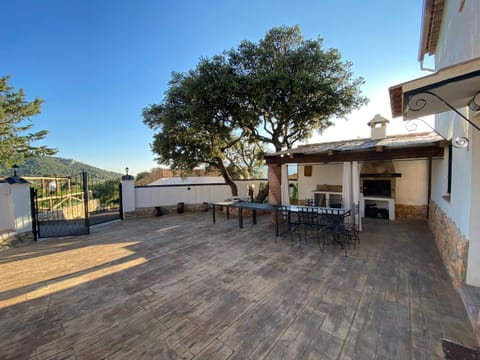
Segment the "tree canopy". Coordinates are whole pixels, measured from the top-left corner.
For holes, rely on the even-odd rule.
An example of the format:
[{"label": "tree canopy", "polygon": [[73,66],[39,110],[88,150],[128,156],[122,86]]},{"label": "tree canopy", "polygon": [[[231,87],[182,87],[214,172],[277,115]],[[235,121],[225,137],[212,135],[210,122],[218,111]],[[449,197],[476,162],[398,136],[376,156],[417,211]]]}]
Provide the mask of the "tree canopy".
[{"label": "tree canopy", "polygon": [[187,172],[203,164],[218,169],[232,189],[232,194],[237,196],[238,190],[231,177],[226,165],[225,151],[239,142],[243,132],[234,131],[239,128],[238,119],[242,116],[239,101],[235,96],[237,83],[234,79],[235,75],[231,68],[225,64],[225,60],[221,55],[210,59],[202,59],[195,70],[191,70],[186,74],[173,73],[166,96],[162,104],[150,106],[143,111],[144,122],[154,130],[160,130],[154,136],[152,149],[156,154],[158,163],[169,165],[172,169]]},{"label": "tree canopy", "polygon": [[250,159],[258,159],[258,154],[264,150],[261,144],[273,146],[276,151],[292,147],[296,143],[310,137],[315,130],[321,132],[332,124],[333,119],[343,117],[366,103],[367,99],[361,95],[360,87],[364,82],[362,78],[353,78],[350,62],[342,60],[338,49],[322,49],[322,39],[304,40],[299,27],[287,27],[272,28],[258,43],[245,40],[236,48],[209,59],[202,58],[196,68],[184,74],[174,73],[165,97],[162,103],[148,106],[143,112],[144,122],[155,131],[152,149],[160,163],[169,165],[174,169],[187,171],[202,164],[218,169],[232,188],[232,195],[238,195],[230,174],[239,174],[250,166],[260,166],[252,161],[240,165],[247,153]]},{"label": "tree canopy", "polygon": [[44,146],[33,146],[34,142],[44,139],[47,134],[47,130],[43,130],[35,132],[28,132],[32,129],[33,124],[30,118],[40,113],[41,105],[43,101],[38,98],[30,102],[25,99],[24,91],[21,89],[15,92],[13,87],[8,85],[9,77],[2,77],[0,80],[0,172],[4,170],[9,169],[15,164],[22,164],[26,159],[40,155],[54,155],[58,150]]},{"label": "tree canopy", "polygon": [[352,79],[351,62],[342,61],[340,52],[336,49],[323,50],[321,37],[315,40],[304,40],[299,27],[287,27],[272,28],[258,44],[245,40],[237,48],[228,52],[230,65],[234,68],[242,85],[245,103],[248,111],[253,111],[254,116],[247,118],[252,121],[243,123],[253,136],[262,142],[272,144],[276,151],[292,148],[293,144],[311,137],[314,130],[321,132],[332,124],[333,118],[340,118],[365,104],[368,100],[361,95],[360,87],[364,82],[363,78]]}]

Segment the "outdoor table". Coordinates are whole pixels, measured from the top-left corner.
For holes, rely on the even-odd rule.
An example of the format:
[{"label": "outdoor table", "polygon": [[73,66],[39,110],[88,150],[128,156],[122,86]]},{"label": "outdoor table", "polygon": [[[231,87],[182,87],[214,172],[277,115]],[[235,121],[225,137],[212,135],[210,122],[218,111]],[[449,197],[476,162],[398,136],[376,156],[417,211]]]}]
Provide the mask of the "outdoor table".
[{"label": "outdoor table", "polygon": [[[243,209],[248,209],[252,210],[252,224],[257,224],[257,210],[275,212],[275,231],[277,238],[279,235],[279,228],[278,213],[282,207],[281,205],[277,205],[262,203],[255,203],[238,201],[240,202],[219,202],[211,203],[213,212],[213,224],[216,220],[215,210],[217,206],[227,208],[227,219],[229,219],[229,209],[230,207],[238,209],[238,214],[239,228],[243,229]],[[296,213],[300,212],[302,208],[316,209],[318,213],[326,214],[343,215],[346,209],[304,206],[292,205],[294,206],[287,206],[289,212]]]},{"label": "outdoor table", "polygon": [[264,203],[239,202],[238,202],[237,202],[230,206],[238,209],[239,214],[238,215],[239,223],[239,227],[243,229],[243,209],[252,209],[252,223],[255,225],[257,222],[256,214],[257,216],[257,210],[266,211],[271,211],[275,212],[276,236],[278,236],[278,211],[281,206],[279,205],[275,205]]},{"label": "outdoor table", "polygon": [[227,201],[229,202],[219,202],[211,203],[212,207],[213,219],[213,223],[215,223],[216,219],[215,212],[216,214],[216,206],[222,207],[226,207],[227,211],[226,213],[227,215],[227,221],[229,218],[229,207],[235,203],[231,201]]},{"label": "outdoor table", "polygon": [[257,210],[275,212],[276,235],[277,237],[279,232],[278,225],[278,210],[282,206],[263,203],[255,203],[239,201],[237,202],[218,202],[212,203],[213,217],[213,222],[214,224],[216,219],[215,214],[215,210],[216,206],[223,207],[227,207],[227,219],[229,219],[229,209],[230,207],[238,209],[238,214],[239,228],[243,228],[243,209],[248,209],[252,210],[252,223],[255,225],[257,222]]}]

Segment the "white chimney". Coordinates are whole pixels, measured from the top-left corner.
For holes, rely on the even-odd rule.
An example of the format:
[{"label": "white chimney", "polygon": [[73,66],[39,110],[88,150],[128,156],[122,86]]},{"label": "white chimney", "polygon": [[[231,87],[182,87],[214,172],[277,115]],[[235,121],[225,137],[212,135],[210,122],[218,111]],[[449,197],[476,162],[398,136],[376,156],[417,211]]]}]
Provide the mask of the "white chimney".
[{"label": "white chimney", "polygon": [[371,139],[382,139],[386,137],[386,126],[390,121],[379,114],[376,114],[373,119],[368,122],[368,124],[371,128]]}]

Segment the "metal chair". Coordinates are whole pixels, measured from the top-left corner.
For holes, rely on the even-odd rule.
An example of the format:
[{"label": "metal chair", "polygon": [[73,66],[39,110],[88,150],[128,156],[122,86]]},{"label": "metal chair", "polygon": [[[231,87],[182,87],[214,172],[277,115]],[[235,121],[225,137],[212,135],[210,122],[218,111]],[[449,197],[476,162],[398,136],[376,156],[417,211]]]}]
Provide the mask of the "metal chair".
[{"label": "metal chair", "polygon": [[345,231],[345,226],[346,220],[351,214],[351,210],[345,211],[340,209],[332,208],[328,208],[324,210],[325,222],[325,227],[327,235],[330,235],[333,240],[333,242],[341,246],[342,250],[343,248],[347,256],[347,249],[348,245],[345,241],[344,237]]},{"label": "metal chair", "polygon": [[283,229],[280,233],[280,236],[285,237],[287,234],[290,235],[290,242],[293,247],[293,233],[299,230],[299,223],[298,218],[295,214],[291,212],[291,208],[288,206],[281,206],[278,212],[278,221],[281,222]]},{"label": "metal chair", "polygon": [[345,255],[347,255],[347,250],[352,244],[354,248],[360,243],[359,230],[359,223],[360,219],[359,208],[359,203],[357,203],[352,205],[352,211],[345,218],[343,225],[339,230],[338,234],[341,240],[341,244],[345,251]]},{"label": "metal chair", "polygon": [[322,218],[322,214],[315,208],[310,208],[306,207],[301,209],[298,213],[299,225],[299,246],[301,246],[302,237],[307,240],[309,234],[314,236],[317,240],[320,248],[323,253],[325,244],[325,236],[322,240],[321,234],[325,231],[325,225]]}]

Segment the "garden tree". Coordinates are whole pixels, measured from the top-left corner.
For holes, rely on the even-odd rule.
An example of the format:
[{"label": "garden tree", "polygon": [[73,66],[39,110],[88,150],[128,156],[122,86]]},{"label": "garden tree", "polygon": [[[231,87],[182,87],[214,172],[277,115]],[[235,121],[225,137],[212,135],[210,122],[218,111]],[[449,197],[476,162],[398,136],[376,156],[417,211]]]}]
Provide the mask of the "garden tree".
[{"label": "garden tree", "polygon": [[229,163],[228,168],[232,176],[236,178],[258,178],[264,176],[264,169],[265,163],[263,159],[263,155],[265,149],[262,143],[255,139],[251,139],[243,136],[239,141],[234,144],[231,148],[226,149],[225,156]]},{"label": "garden tree", "polygon": [[[202,164],[218,169],[232,189],[232,194],[237,195],[236,185],[232,180],[230,171],[239,172],[241,154],[232,157],[233,152],[244,146],[255,142],[272,145],[276,151],[292,147],[295,143],[309,138],[315,129],[320,132],[332,124],[332,119],[342,117],[366,103],[367,99],[361,95],[360,87],[364,82],[362,78],[352,79],[351,62],[342,61],[339,51],[335,49],[323,50],[321,40],[304,40],[298,26],[272,28],[258,44],[244,40],[238,47],[211,59],[202,59],[197,67],[186,74],[173,74],[164,102],[144,109],[144,123],[158,131],[154,136],[152,147],[160,163],[169,165],[175,170],[187,171]],[[263,196],[269,191],[266,187]]]},{"label": "garden tree", "polygon": [[243,131],[238,131],[241,114],[240,100],[234,95],[238,92],[235,88],[238,84],[235,79],[236,75],[226,63],[223,56],[216,56],[211,59],[201,59],[196,68],[185,74],[173,73],[164,101],[160,104],[149,105],[143,112],[144,123],[154,130],[158,131],[154,136],[154,140],[151,146],[159,163],[169,165],[172,169],[186,173],[201,165],[205,165],[209,168],[218,169],[231,189],[233,197],[238,195],[238,190],[228,169],[228,160],[225,155],[226,151],[240,141],[243,135]]},{"label": "garden tree", "polygon": [[135,181],[138,181],[144,178],[150,174],[151,173],[147,171],[143,171],[138,173],[137,174],[135,178]]},{"label": "garden tree", "polygon": [[242,89],[244,98],[242,104],[245,111],[255,115],[242,118],[242,127],[248,130],[252,136],[264,143],[272,144],[276,151],[291,148],[295,143],[310,138],[314,129],[320,133],[326,128],[332,125],[332,118],[340,118],[365,104],[368,100],[361,95],[360,87],[364,82],[363,78],[352,79],[351,62],[343,61],[337,49],[323,50],[321,37],[315,40],[304,40],[299,27],[287,27],[272,28],[258,44],[244,40],[237,48],[228,52],[229,63],[234,69]]},{"label": "garden tree", "polygon": [[25,159],[41,155],[54,155],[58,150],[44,146],[33,146],[32,143],[41,140],[47,135],[47,131],[43,130],[35,132],[29,132],[33,124],[29,118],[40,113],[40,108],[43,101],[38,98],[30,102],[26,101],[22,88],[15,92],[13,87],[8,85],[9,76],[0,78],[0,171],[9,169],[15,164],[22,164]]}]

